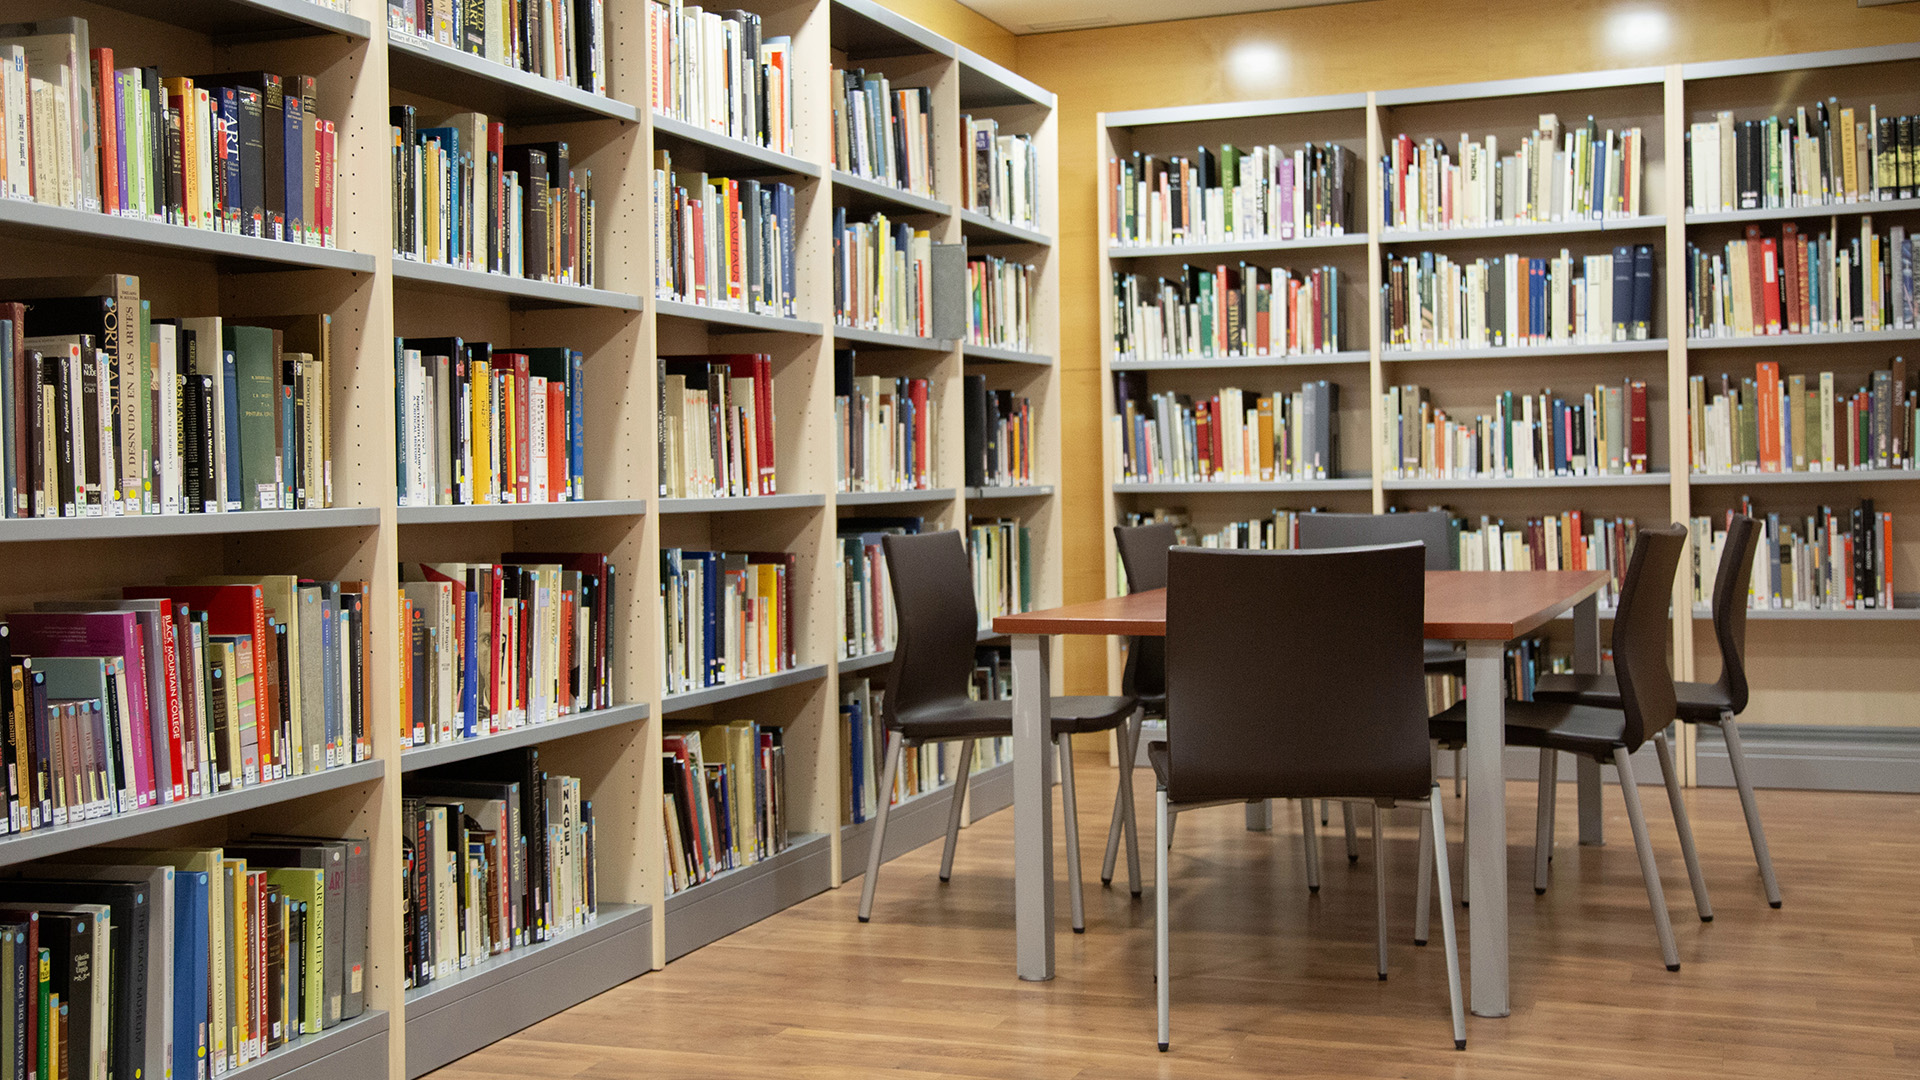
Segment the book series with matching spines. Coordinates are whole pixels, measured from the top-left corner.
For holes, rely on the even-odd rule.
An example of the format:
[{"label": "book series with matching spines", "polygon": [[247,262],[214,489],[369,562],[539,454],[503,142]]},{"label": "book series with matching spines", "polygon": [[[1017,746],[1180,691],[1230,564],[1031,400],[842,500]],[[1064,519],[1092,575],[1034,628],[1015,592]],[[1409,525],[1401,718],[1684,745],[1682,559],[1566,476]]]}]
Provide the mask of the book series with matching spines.
[{"label": "book series with matching spines", "polygon": [[651,0],[648,6],[650,102],[655,113],[781,153],[794,152],[792,44],[790,36],[765,34],[760,14],[735,9],[711,10],[674,0]]},{"label": "book series with matching spines", "polygon": [[850,220],[845,207],[835,207],[832,232],[835,319],[838,325],[923,338],[932,337],[934,322],[934,253],[936,246],[929,231],[890,218],[886,213],[876,211],[868,221]]},{"label": "book series with matching spines", "polygon": [[[875,819],[882,796],[878,784],[884,770],[887,733],[881,716],[886,690],[863,676],[844,679],[839,712],[843,725],[845,752],[841,760],[842,825],[854,825]],[[941,788],[957,779],[960,744],[956,742],[931,742],[904,749],[892,790],[884,794],[891,806]],[[1004,649],[978,647],[968,692],[974,700],[1004,700],[1011,697],[1010,659]],[[1011,738],[999,737],[976,740],[968,768],[976,773],[1011,761]]]},{"label": "book series with matching spines", "polygon": [[323,314],[259,320],[262,326],[216,317],[156,317],[133,275],[19,280],[0,284],[0,370],[0,462],[4,471],[6,517],[95,517],[317,508],[331,505],[331,317]]},{"label": "book series with matching spines", "polygon": [[897,633],[892,593],[883,548],[885,535],[912,535],[923,531],[924,519],[917,517],[842,517],[836,523],[836,541],[842,588],[841,605],[842,657],[853,658],[893,649]]},{"label": "book series with matching spines", "polygon": [[933,89],[926,87],[896,87],[884,73],[832,68],[829,74],[834,138],[832,164],[838,170],[891,187],[930,198],[935,194]]},{"label": "book series with matching spines", "polygon": [[1110,219],[1107,224],[1110,242],[1122,245],[1158,246],[1255,240],[1284,241],[1344,235],[1365,228],[1354,207],[1364,198],[1365,179],[1352,149],[1330,142],[1289,151],[1272,145],[1243,148],[1223,144],[1217,152],[1202,145],[1193,157],[1134,154],[1109,159]]},{"label": "book series with matching spines", "polygon": [[1611,608],[1622,589],[1637,530],[1635,518],[1595,516],[1576,509],[1555,514],[1532,515],[1516,523],[1484,514],[1475,519],[1451,518],[1454,566],[1462,570],[1606,570],[1610,579],[1600,595],[1600,603]]},{"label": "book series with matching spines", "polygon": [[777,494],[773,361],[770,354],[660,356],[658,363],[661,497],[746,497]]},{"label": "book series with matching spines", "polygon": [[716,874],[753,865],[785,850],[790,845],[783,730],[778,726],[737,719],[731,722],[672,729],[662,735],[664,843],[669,895],[712,879]]},{"label": "book series with matching spines", "polygon": [[670,152],[657,149],[653,183],[656,291],[659,298],[735,311],[789,318],[796,317],[795,189],[787,183],[710,176],[703,171],[675,169]]},{"label": "book series with matching spines", "polygon": [[403,563],[401,569],[400,746],[413,747],[476,739],[613,706],[620,658],[615,645],[619,578],[612,560],[602,553],[506,553],[498,563]]},{"label": "book series with matching spines", "polygon": [[797,665],[794,629],[795,592],[799,588],[797,556],[787,552],[727,552],[664,547],[661,551],[661,602],[663,621],[663,683],[666,694],[672,695],[792,669]]},{"label": "book series with matching spines", "polygon": [[1632,218],[1640,213],[1643,201],[1645,137],[1639,126],[1601,129],[1592,115],[1581,125],[1563,129],[1555,114],[1541,114],[1539,125],[1509,154],[1502,155],[1495,135],[1476,142],[1463,132],[1455,148],[1434,137],[1418,141],[1408,134],[1397,135],[1379,163],[1384,229],[1397,231],[1442,230]]},{"label": "book series with matching spines", "polygon": [[1035,416],[1031,400],[1006,389],[989,389],[983,375],[964,375],[963,380],[965,415],[964,451],[966,455],[965,484],[974,488],[1032,485],[1036,476],[1033,435]]},{"label": "book series with matching spines", "polygon": [[1041,177],[1038,146],[1031,135],[1018,133],[1001,134],[998,120],[962,114],[960,128],[963,142],[961,160],[966,162],[961,204],[967,209],[1012,225],[1033,228],[1038,224]]},{"label": "book series with matching spines", "polygon": [[371,657],[367,583],[320,581],[278,575],[261,577],[218,576],[166,585],[125,587],[121,600],[48,601],[4,616],[0,639],[11,689],[0,695],[7,811],[0,828],[13,833],[70,826],[367,761],[374,755],[365,694]]},{"label": "book series with matching spines", "polygon": [[1686,134],[1686,184],[1689,211],[1702,214],[1914,198],[1920,194],[1920,161],[1913,150],[1920,137],[1920,116],[1880,113],[1875,103],[1863,110],[1831,98],[1795,108],[1792,115],[1737,119],[1732,111],[1717,111],[1710,120],[1691,123]]},{"label": "book series with matching spines", "polygon": [[1760,361],[1751,377],[1693,375],[1688,382],[1690,468],[1697,474],[1775,473],[1916,469],[1916,424],[1920,424],[1920,391],[1909,383],[1906,360],[1896,356],[1887,368],[1875,369],[1851,388],[1831,371],[1783,375],[1778,362]]},{"label": "book series with matching spines", "polygon": [[1024,523],[1012,518],[969,518],[968,546],[973,568],[973,580],[977,609],[985,626],[996,616],[1032,610],[1034,571],[1030,531]]},{"label": "book series with matching spines", "polygon": [[1575,256],[1565,249],[1551,258],[1511,254],[1460,262],[1443,253],[1427,252],[1388,259],[1381,299],[1386,348],[1396,351],[1454,348],[1497,348],[1594,344],[1648,340],[1654,336],[1656,259],[1651,245],[1620,245],[1610,254]]},{"label": "book series with matching spines", "polygon": [[1394,479],[1517,479],[1633,475],[1649,472],[1647,383],[1643,380],[1627,379],[1615,385],[1598,385],[1580,394],[1504,392],[1496,397],[1489,413],[1456,417],[1430,403],[1426,388],[1413,384],[1390,386],[1382,395],[1385,476]]},{"label": "book series with matching spines", "polygon": [[1123,482],[1276,482],[1338,479],[1341,475],[1339,385],[1325,380],[1306,381],[1299,391],[1250,392],[1227,387],[1204,398],[1171,392],[1150,393],[1136,375],[1122,372],[1115,375],[1116,424]]},{"label": "book series with matching spines", "polygon": [[1920,327],[1920,300],[1916,300],[1913,237],[1902,225],[1876,234],[1871,215],[1862,215],[1856,231],[1843,231],[1838,218],[1831,218],[1827,230],[1812,234],[1792,222],[1782,223],[1776,236],[1756,224],[1747,226],[1743,235],[1716,249],[1689,243],[1687,257],[1688,335],[1696,339],[1784,335],[1869,333]]},{"label": "book series with matching spines", "polygon": [[838,350],[835,354],[835,463],[836,490],[846,492],[924,490],[937,487],[940,479],[937,463],[939,406],[929,379],[917,377],[888,377],[856,374],[854,350]]},{"label": "book series with matching spines", "polygon": [[609,62],[606,29],[607,0],[385,0],[390,40],[404,49],[412,38],[428,41],[597,95],[607,95]]},{"label": "book series with matching spines", "polygon": [[320,117],[316,77],[253,71],[186,76],[165,74],[158,66],[116,68],[113,48],[91,47],[87,19],[70,17],[0,26],[0,194],[43,204],[322,247],[337,246],[335,122]]},{"label": "book series with matching spines", "polygon": [[[1854,508],[1822,506],[1803,516],[1759,511],[1749,497],[1741,497],[1739,513],[1756,519],[1761,530],[1746,603],[1754,610],[1884,610],[1896,607],[1892,567],[1894,546],[1893,513],[1877,510],[1873,499],[1862,499]],[[1692,577],[1694,604],[1710,606],[1726,538],[1725,519],[1701,515],[1690,522],[1693,539]]]},{"label": "book series with matching spines", "polygon": [[1033,348],[1031,317],[1033,290],[1040,279],[1037,266],[992,254],[967,258],[967,312],[966,343],[1030,353]]},{"label": "book series with matching spines", "polygon": [[597,834],[592,800],[585,796],[581,778],[547,772],[541,765],[538,747],[527,747],[409,773],[401,779],[401,834],[403,983],[408,988],[423,987],[502,954],[557,939],[594,923],[599,907],[596,877]]},{"label": "book series with matching spines", "polygon": [[506,144],[504,124],[477,112],[456,113],[433,127],[423,124],[416,105],[391,106],[392,224],[396,255],[404,259],[545,282],[590,286],[597,285],[596,210],[591,169],[573,167],[567,141]]},{"label": "book series with matching spines", "polygon": [[1140,511],[1128,511],[1121,515],[1121,523],[1129,527],[1150,524],[1168,524],[1174,527],[1178,543],[1185,546],[1247,550],[1289,550],[1299,547],[1299,519],[1303,511],[1276,509],[1261,517],[1227,521],[1217,529],[1202,531],[1194,526],[1191,516],[1183,506],[1169,506]]},{"label": "book series with matching spines", "polygon": [[398,506],[521,504],[576,501],[586,499],[584,353],[565,347],[510,348],[455,337],[395,338],[396,448]]},{"label": "book series with matching spines", "polygon": [[6,1039],[8,1075],[46,1078],[219,1077],[361,1014],[366,1008],[372,885],[370,847],[365,838],[254,836],[221,847],[93,848],[16,868],[0,902],[0,1018]]},{"label": "book series with matching spines", "polygon": [[1118,359],[1144,361],[1267,356],[1296,356],[1340,351],[1346,335],[1339,305],[1344,276],[1337,267],[1327,266],[1301,271],[1280,267],[1265,269],[1242,262],[1237,268],[1222,264],[1211,268],[1186,265],[1177,278],[1161,277],[1151,282],[1145,275],[1117,272],[1113,274],[1114,332],[1113,348]]}]

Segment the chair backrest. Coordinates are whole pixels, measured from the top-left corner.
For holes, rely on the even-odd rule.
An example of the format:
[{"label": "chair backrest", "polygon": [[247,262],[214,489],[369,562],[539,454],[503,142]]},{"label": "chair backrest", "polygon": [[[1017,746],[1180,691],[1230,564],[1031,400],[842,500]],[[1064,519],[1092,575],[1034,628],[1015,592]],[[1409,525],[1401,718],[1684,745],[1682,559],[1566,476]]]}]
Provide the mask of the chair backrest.
[{"label": "chair backrest", "polygon": [[[1177,545],[1177,529],[1171,524],[1154,523],[1136,526],[1115,526],[1114,533],[1119,553],[1127,578],[1130,593],[1166,587],[1167,580],[1167,552]],[[1123,674],[1122,693],[1131,696],[1157,696],[1165,693],[1164,638],[1136,637],[1129,640],[1127,661]]]},{"label": "chair backrest", "polygon": [[960,533],[951,530],[917,535],[884,535],[882,541],[896,612],[896,641],[882,717],[890,727],[918,710],[968,700],[979,625],[970,562]]},{"label": "chair backrest", "polygon": [[1431,783],[1423,651],[1425,558],[1417,545],[1279,552],[1178,548],[1169,553],[1167,636],[1169,796],[1176,801],[1324,797],[1424,799]]},{"label": "chair backrest", "polygon": [[1626,721],[1623,739],[1631,752],[1675,718],[1676,696],[1670,663],[1671,623],[1670,611],[1675,576],[1688,532],[1684,525],[1676,523],[1665,529],[1639,529],[1615,612],[1612,639],[1615,671]]},{"label": "chair backrest", "polygon": [[1742,713],[1749,699],[1749,687],[1744,662],[1744,645],[1751,579],[1760,532],[1758,524],[1753,518],[1737,515],[1730,520],[1716,577],[1712,603],[1712,619],[1722,661],[1718,685],[1730,701],[1733,714]]},{"label": "chair backrest", "polygon": [[1425,545],[1425,570],[1448,570],[1453,568],[1453,553],[1450,548],[1449,515],[1444,510],[1384,514],[1312,512],[1298,515],[1300,548],[1317,549],[1392,544],[1418,540]]}]

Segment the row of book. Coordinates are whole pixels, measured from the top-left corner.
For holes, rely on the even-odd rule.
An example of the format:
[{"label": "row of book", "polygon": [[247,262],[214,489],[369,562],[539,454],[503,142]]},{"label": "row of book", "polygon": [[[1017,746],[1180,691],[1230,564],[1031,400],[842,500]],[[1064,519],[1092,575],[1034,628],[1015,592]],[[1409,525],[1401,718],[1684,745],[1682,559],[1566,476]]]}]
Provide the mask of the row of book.
[{"label": "row of book", "polygon": [[1538,124],[1510,155],[1501,155],[1496,135],[1474,143],[1463,133],[1455,150],[1442,140],[1429,138],[1416,143],[1410,135],[1399,134],[1379,163],[1384,228],[1388,230],[1440,230],[1637,217],[1643,201],[1645,137],[1639,126],[1601,130],[1591,115],[1584,125],[1562,129],[1556,114],[1541,114]]},{"label": "row of book", "polygon": [[7,517],[89,517],[315,508],[331,505],[331,317],[323,314],[260,320],[264,325],[243,325],[217,317],[155,318],[135,276],[110,275],[10,282],[8,291],[21,298],[0,301],[0,457],[3,461]]},{"label": "row of book", "polygon": [[407,988],[422,987],[502,954],[552,940],[591,924],[597,916],[596,828],[592,801],[584,796],[581,778],[547,772],[541,766],[538,747],[527,747],[409,773],[401,781],[401,835],[403,982]]},{"label": "row of book", "polygon": [[923,490],[938,487],[939,407],[930,379],[914,377],[886,377],[855,374],[855,353],[849,349],[835,352],[835,464],[836,490],[846,492]]},{"label": "row of book", "polygon": [[733,497],[776,494],[776,414],[771,356],[767,354],[661,356],[658,361],[659,401],[659,492],[662,497]]},{"label": "row of book", "polygon": [[609,63],[605,0],[386,0],[388,27],[396,44],[405,48],[411,39],[427,41],[602,96],[607,95]]},{"label": "row of book", "polygon": [[[1142,511],[1126,511],[1121,516],[1121,523],[1128,527],[1150,524],[1166,524],[1174,526],[1177,543],[1187,546],[1249,550],[1285,550],[1299,547],[1299,516],[1315,511],[1276,509],[1261,517],[1224,522],[1219,528],[1202,531],[1194,525],[1191,515],[1183,506],[1164,506]],[[1118,561],[1116,551],[1116,566],[1121,566],[1119,578],[1122,593],[1126,592],[1124,568]]]},{"label": "row of book", "polygon": [[7,1075],[34,1078],[219,1077],[361,1014],[366,1006],[372,883],[368,841],[260,834],[220,848],[95,848],[20,867],[0,903],[0,1030],[5,1036]]},{"label": "row of book", "polygon": [[1030,134],[1001,134],[999,120],[962,114],[960,128],[963,141],[961,161],[967,162],[962,205],[967,209],[1007,223],[1031,228],[1038,225],[1041,177],[1038,146]]},{"label": "row of book", "polygon": [[834,311],[838,325],[925,338],[933,336],[934,319],[933,270],[935,244],[929,231],[890,219],[884,212],[875,212],[868,222],[850,220],[844,207],[835,207],[833,223]]},{"label": "row of book", "polygon": [[1110,218],[1107,224],[1111,243],[1154,246],[1256,240],[1290,240],[1343,235],[1359,227],[1353,213],[1356,192],[1366,183],[1353,150],[1331,142],[1288,151],[1273,145],[1239,148],[1223,144],[1217,152],[1201,145],[1193,158],[1138,153],[1109,159]]},{"label": "row of book", "polygon": [[[1759,521],[1762,533],[1757,549],[1747,602],[1751,609],[1838,610],[1890,609],[1895,606],[1892,553],[1894,549],[1893,514],[1876,510],[1873,499],[1863,499],[1851,509],[1822,506],[1803,517],[1758,512],[1749,498],[1742,497],[1738,511]],[[1694,604],[1710,606],[1726,539],[1725,522],[1708,515],[1692,519]]]},{"label": "row of book", "polygon": [[924,518],[902,516],[898,517],[841,517],[836,523],[837,562],[842,584],[839,609],[841,634],[841,657],[853,658],[893,649],[897,634],[892,592],[883,549],[885,535],[912,535],[923,531]]},{"label": "row of book", "polygon": [[1611,253],[1574,257],[1564,248],[1556,257],[1542,258],[1511,254],[1459,263],[1444,253],[1427,252],[1388,259],[1381,300],[1388,349],[1410,351],[1439,348],[1477,348],[1608,343],[1651,338],[1655,304],[1655,260],[1652,245],[1620,246]]},{"label": "row of book", "polygon": [[932,89],[928,87],[895,87],[884,73],[832,68],[830,74],[834,139],[832,165],[843,172],[919,195],[933,197],[935,185]]},{"label": "row of book", "polygon": [[1332,265],[1297,272],[1280,266],[1267,270],[1242,262],[1237,268],[1222,264],[1212,268],[1185,266],[1178,278],[1160,277],[1152,283],[1145,275],[1116,272],[1113,276],[1113,347],[1117,358],[1139,361],[1298,355],[1339,351],[1345,338],[1340,303],[1344,275]]},{"label": "row of book", "polygon": [[1454,542],[1453,567],[1462,570],[1605,570],[1610,576],[1600,595],[1600,604],[1611,607],[1616,603],[1630,559],[1638,525],[1632,517],[1603,517],[1574,510],[1528,517],[1516,524],[1482,514],[1476,522],[1456,517],[1450,520],[1450,532]]},{"label": "row of book", "polygon": [[1754,376],[1736,381],[1727,373],[1712,381],[1700,374],[1688,378],[1690,464],[1693,472],[1710,474],[1856,471],[1866,469],[1915,469],[1915,422],[1920,419],[1920,397],[1909,387],[1905,358],[1895,357],[1888,368],[1877,369],[1851,394],[1839,385],[1831,370],[1812,375],[1783,375],[1777,362],[1756,363]]},{"label": "row of book", "polygon": [[675,170],[669,151],[657,149],[652,189],[654,202],[656,295],[664,299],[791,319],[796,313],[795,189],[787,183],[708,176],[705,172]]},{"label": "row of book", "polygon": [[965,455],[965,484],[970,487],[993,487],[1032,485],[1037,474],[1034,459],[1033,430],[1035,419],[1031,400],[1010,390],[988,389],[984,375],[964,375],[962,381],[965,409],[964,451]]},{"label": "row of book", "polygon": [[1030,531],[1024,523],[1012,518],[971,518],[968,525],[968,547],[971,558],[976,605],[984,627],[996,616],[1032,610],[1034,570]]},{"label": "row of book", "polygon": [[466,505],[561,502],[585,499],[584,353],[565,347],[510,348],[454,337],[394,339],[397,489],[399,506]]},{"label": "row of book", "polygon": [[612,707],[619,666],[614,629],[619,617],[617,575],[612,559],[599,553],[505,553],[498,563],[402,563],[399,744],[404,748],[468,740],[554,721],[571,714]]},{"label": "row of book", "polygon": [[727,871],[749,866],[785,851],[790,841],[785,770],[783,730],[778,726],[737,719],[727,723],[667,731],[662,737],[664,847],[668,894],[677,893]]},{"label": "row of book", "polygon": [[1457,417],[1431,404],[1427,389],[1416,384],[1390,386],[1382,395],[1386,476],[1395,479],[1494,479],[1644,474],[1649,470],[1647,385],[1644,380],[1628,379],[1617,385],[1598,385],[1578,396],[1545,391],[1535,394],[1504,392],[1496,397],[1488,414]]},{"label": "row of book", "polygon": [[1306,381],[1298,392],[1275,391],[1264,394],[1226,387],[1204,398],[1174,392],[1148,393],[1143,381],[1128,373],[1115,374],[1116,427],[1121,453],[1121,482],[1256,482],[1326,480],[1340,477],[1339,385],[1324,380]]},{"label": "row of book", "polygon": [[1877,104],[1869,105],[1864,113],[1831,97],[1808,106],[1797,106],[1792,114],[1736,121],[1731,111],[1716,112],[1712,120],[1691,123],[1686,134],[1686,187],[1690,212],[1712,213],[1771,208],[1816,207],[1830,204],[1911,198],[1920,190],[1920,164],[1913,153],[1920,116],[1879,114]]},{"label": "row of book", "polygon": [[[843,685],[840,708],[847,751],[842,758],[841,789],[843,793],[841,824],[857,825],[875,819],[883,796],[893,806],[952,784],[962,764],[960,742],[931,742],[904,749],[891,789],[883,793],[879,789],[884,770],[888,735],[882,719],[886,690],[864,677],[847,679]],[[984,647],[976,650],[976,661],[969,688],[974,700],[1002,700],[1011,696],[1009,657],[1004,649]],[[1011,761],[1011,738],[978,739],[965,765],[973,774]]]},{"label": "row of book", "polygon": [[0,34],[0,118],[5,125],[0,157],[0,190],[13,199],[325,247],[335,246],[337,134],[333,123],[319,117],[316,78],[257,71],[166,77],[157,66],[116,68],[113,49],[91,47],[87,19],[68,17],[7,26]]},{"label": "row of book", "polygon": [[391,106],[392,224],[396,255],[407,259],[542,281],[591,286],[597,283],[595,204],[591,169],[573,167],[567,141],[506,144],[504,123],[475,112],[457,113],[436,126],[422,126],[416,105]]},{"label": "row of book", "polygon": [[1028,352],[1033,351],[1031,311],[1034,288],[1039,280],[1039,271],[1034,265],[999,256],[989,255],[967,258],[967,313],[966,342],[970,344]]},{"label": "row of book", "polygon": [[798,587],[796,558],[792,553],[706,551],[667,547],[661,551],[661,600],[663,620],[663,686],[669,696],[791,669],[797,665],[794,629],[795,592]]},{"label": "row of book", "polygon": [[766,35],[760,14],[736,9],[715,11],[673,0],[652,0],[648,6],[650,102],[655,113],[788,155],[794,152],[792,38],[784,35]]},{"label": "row of book", "polygon": [[1837,218],[1830,220],[1829,230],[1811,236],[1791,221],[1782,225],[1779,237],[1763,235],[1759,225],[1749,225],[1741,238],[1728,241],[1718,250],[1689,243],[1687,257],[1688,335],[1697,339],[1821,333],[1867,333],[1920,326],[1920,301],[1915,300],[1914,240],[1904,227],[1894,226],[1885,233],[1875,233],[1871,214],[1861,216],[1858,236],[1842,236]]},{"label": "row of book", "polygon": [[0,625],[0,655],[12,687],[0,699],[7,813],[0,828],[21,832],[76,824],[340,767],[373,757],[366,693],[371,654],[367,582],[318,581],[274,574],[262,577],[219,576],[165,585],[125,587],[119,600],[53,600],[7,615]]}]

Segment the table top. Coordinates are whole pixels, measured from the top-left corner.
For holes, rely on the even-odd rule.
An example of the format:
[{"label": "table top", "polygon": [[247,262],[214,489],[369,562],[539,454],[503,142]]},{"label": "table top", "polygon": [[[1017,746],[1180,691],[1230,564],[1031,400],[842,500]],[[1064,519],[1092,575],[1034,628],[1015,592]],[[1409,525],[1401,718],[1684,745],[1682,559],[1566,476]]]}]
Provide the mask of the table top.
[{"label": "table top", "polygon": [[[1425,576],[1425,637],[1432,640],[1479,641],[1508,641],[1530,633],[1602,588],[1610,577],[1605,570],[1582,571],[1428,571]],[[993,630],[1003,634],[1165,636],[1165,589],[1161,589],[1027,613],[997,616],[992,621]]]}]

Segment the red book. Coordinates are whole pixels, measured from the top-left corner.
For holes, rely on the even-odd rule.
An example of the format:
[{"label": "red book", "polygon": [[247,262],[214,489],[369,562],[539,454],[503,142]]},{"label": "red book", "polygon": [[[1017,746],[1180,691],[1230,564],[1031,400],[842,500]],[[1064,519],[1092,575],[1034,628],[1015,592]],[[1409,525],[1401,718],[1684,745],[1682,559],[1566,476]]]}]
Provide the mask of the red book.
[{"label": "red book", "polygon": [[[245,635],[251,638],[256,665],[269,654],[268,643],[271,633],[267,625],[267,611],[261,588],[256,585],[229,584],[225,585],[180,585],[127,587],[122,590],[126,599],[163,599],[208,613],[208,633],[219,635]],[[271,778],[268,769],[273,741],[277,734],[271,709],[255,709],[262,779]],[[178,699],[178,671],[170,676],[170,699]],[[276,768],[285,763],[272,761]]]},{"label": "red book", "polygon": [[25,611],[8,614],[14,656],[121,657],[125,663],[132,720],[129,726],[134,746],[125,748],[132,759],[138,809],[154,805],[160,800],[155,781],[149,689],[143,637],[136,611],[73,612]]},{"label": "red book", "polygon": [[1648,468],[1648,418],[1647,385],[1644,380],[1631,380],[1628,385],[1629,411],[1629,473],[1644,474]]},{"label": "red book", "polygon": [[[98,121],[97,139],[99,151],[99,186],[103,211],[110,214],[118,213],[122,208],[120,184],[118,116],[115,108],[99,107],[94,110]],[[113,52],[108,48],[95,48],[90,51],[94,101],[98,103],[113,103],[116,99],[116,81]]]},{"label": "red book", "polygon": [[[16,490],[5,494],[10,503],[4,508],[7,517],[25,517],[30,513],[29,496],[34,484],[25,474],[32,459],[29,453],[33,395],[16,392],[13,417],[14,435],[12,452],[17,463]],[[17,302],[0,302],[0,319],[11,321],[13,381],[15,387],[27,386],[30,382],[27,369],[26,350],[24,345],[26,304]]]},{"label": "red book", "polygon": [[929,462],[929,446],[930,432],[927,420],[928,379],[916,378],[909,381],[909,396],[916,420],[914,428],[914,458],[923,486],[931,487],[933,479]]},{"label": "red book", "polygon": [[1759,461],[1761,472],[1781,472],[1782,447],[1780,421],[1781,380],[1778,363],[1763,362],[1756,365],[1758,395],[1759,399],[1757,415]]},{"label": "red book", "polygon": [[1587,550],[1583,541],[1584,529],[1583,512],[1574,509],[1569,516],[1570,534],[1569,538],[1572,555],[1569,570],[1587,570]]},{"label": "red book", "polygon": [[1765,317],[1764,329],[1767,334],[1776,335],[1782,333],[1782,317],[1780,299],[1780,277],[1779,248],[1775,239],[1767,238],[1762,241],[1761,247],[1763,292],[1764,296],[1763,312]]},{"label": "red book", "polygon": [[1763,294],[1765,279],[1763,264],[1763,245],[1758,224],[1747,226],[1745,233],[1746,272],[1749,278],[1749,314],[1755,334],[1766,333],[1765,308]]},{"label": "red book", "polygon": [[567,437],[568,420],[565,384],[550,380],[546,385],[547,446],[545,451],[547,463],[546,501],[565,501],[568,496]]},{"label": "red book", "polygon": [[[758,472],[751,473],[750,488],[754,494],[774,494],[777,490],[775,483],[774,416],[772,362],[770,354],[727,354],[705,358],[710,362],[725,363],[732,378],[751,379],[753,388],[754,439],[757,459],[751,464]],[[924,400],[914,400],[916,409],[924,409]],[[924,416],[924,410],[915,415]]]},{"label": "red book", "polygon": [[1789,333],[1801,333],[1806,331],[1803,305],[1801,299],[1798,250],[1800,245],[1797,224],[1791,221],[1784,223],[1780,251],[1780,265],[1781,290],[1784,299],[1783,330]]}]

